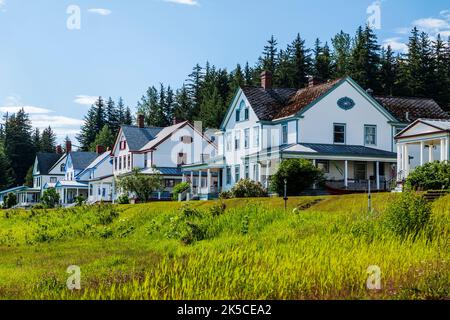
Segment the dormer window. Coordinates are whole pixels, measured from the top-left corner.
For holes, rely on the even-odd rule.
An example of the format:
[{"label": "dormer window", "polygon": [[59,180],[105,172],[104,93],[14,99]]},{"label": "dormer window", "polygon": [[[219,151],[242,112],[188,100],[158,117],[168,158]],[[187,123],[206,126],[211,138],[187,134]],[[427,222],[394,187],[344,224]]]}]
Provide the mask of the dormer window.
[{"label": "dormer window", "polygon": [[247,106],[244,110],[244,119],[245,121],[249,120],[249,109]]},{"label": "dormer window", "polygon": [[245,121],[249,120],[249,109],[246,105],[244,101],[241,101],[240,105],[239,106],[236,110],[236,122],[240,122],[241,120],[241,114],[243,111],[244,115],[244,119],[241,121]]},{"label": "dormer window", "polygon": [[238,109],[236,111],[236,122],[239,122],[240,120],[240,115],[241,111],[242,110]]},{"label": "dormer window", "polygon": [[62,165],[61,163],[60,170],[61,172],[65,172],[65,163],[63,163]]},{"label": "dormer window", "polygon": [[182,136],[181,138],[181,142],[185,144],[189,144],[193,143],[193,137],[189,136]]},{"label": "dormer window", "polygon": [[122,140],[120,143],[120,150],[125,150],[127,148],[127,144],[126,140]]}]

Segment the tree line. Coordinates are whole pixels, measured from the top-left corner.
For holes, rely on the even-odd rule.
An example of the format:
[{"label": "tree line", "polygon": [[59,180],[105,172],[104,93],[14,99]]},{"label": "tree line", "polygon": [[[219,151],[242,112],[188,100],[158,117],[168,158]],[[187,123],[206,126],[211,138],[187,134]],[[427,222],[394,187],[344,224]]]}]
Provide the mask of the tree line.
[{"label": "tree line", "polygon": [[56,146],[56,136],[51,127],[46,128],[41,133],[39,129],[33,129],[29,116],[22,108],[17,113],[7,114],[3,117],[4,124],[0,126],[0,190],[14,186],[26,184],[31,186],[33,182],[32,177],[32,168],[37,152],[55,152]]}]

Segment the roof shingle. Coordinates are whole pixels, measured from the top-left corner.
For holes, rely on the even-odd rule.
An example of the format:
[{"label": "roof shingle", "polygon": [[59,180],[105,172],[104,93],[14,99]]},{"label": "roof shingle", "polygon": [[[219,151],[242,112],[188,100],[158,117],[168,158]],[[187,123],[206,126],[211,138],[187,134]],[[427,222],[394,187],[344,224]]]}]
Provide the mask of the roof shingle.
[{"label": "roof shingle", "polygon": [[138,151],[150,141],[154,139],[163,128],[155,127],[150,127],[140,128],[136,126],[122,126],[122,131],[124,134],[128,144],[130,151]]},{"label": "roof shingle", "polygon": [[37,156],[39,174],[43,175],[47,175],[49,172],[51,168],[62,156],[62,155],[55,153],[38,153]]}]

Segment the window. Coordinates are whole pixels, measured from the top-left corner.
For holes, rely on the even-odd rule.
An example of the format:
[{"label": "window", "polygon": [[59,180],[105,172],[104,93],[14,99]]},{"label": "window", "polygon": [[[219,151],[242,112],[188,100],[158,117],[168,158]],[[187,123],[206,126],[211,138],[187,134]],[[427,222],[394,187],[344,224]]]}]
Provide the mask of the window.
[{"label": "window", "polygon": [[239,150],[240,148],[240,131],[236,131],[235,134],[235,150]]},{"label": "window", "polygon": [[126,140],[122,140],[120,143],[120,150],[125,150],[127,148],[127,144]]},{"label": "window", "polygon": [[260,128],[258,127],[254,127],[253,130],[253,145],[255,148],[259,148],[260,136]]},{"label": "window", "polygon": [[235,182],[238,182],[240,179],[240,165],[236,165],[235,168]]},{"label": "window", "polygon": [[226,151],[231,151],[232,141],[232,139],[231,132],[227,132],[229,133],[226,133]]},{"label": "window", "polygon": [[50,179],[50,183],[57,183],[57,178],[55,177],[51,177]]},{"label": "window", "polygon": [[345,144],[346,132],[346,125],[344,124],[334,124],[334,143],[337,144]]},{"label": "window", "polygon": [[173,179],[166,179],[164,185],[165,183],[165,187],[170,188],[176,187],[175,186],[175,180]]},{"label": "window", "polygon": [[376,126],[372,125],[365,125],[364,128],[364,141],[365,145],[376,145],[377,141],[376,140],[377,130]]},{"label": "window", "polygon": [[90,185],[89,188],[89,195],[92,196],[93,196],[93,185]]},{"label": "window", "polygon": [[329,173],[329,161],[327,160],[317,160],[316,163],[317,168],[322,170],[325,173]]},{"label": "window", "polygon": [[101,193],[101,188],[98,188],[98,194],[100,197]]},{"label": "window", "polygon": [[106,197],[106,188],[103,188],[102,191],[102,197]]},{"label": "window", "polygon": [[240,114],[241,110],[239,109],[237,109],[236,112],[236,122],[239,122],[240,120]]},{"label": "window", "polygon": [[250,146],[250,129],[245,129],[244,132],[244,145],[247,150]]},{"label": "window", "polygon": [[65,164],[63,164],[65,163],[61,164],[60,169],[61,172],[65,172]]},{"label": "window", "polygon": [[259,181],[259,166],[257,163],[253,165],[253,180],[258,181]]},{"label": "window", "polygon": [[131,169],[131,155],[128,155],[128,169]]},{"label": "window", "polygon": [[287,144],[288,142],[288,125],[286,124],[282,126],[282,144]]},{"label": "window", "polygon": [[145,153],[144,156],[144,168],[147,168],[148,166],[148,153]]},{"label": "window", "polygon": [[178,156],[178,165],[185,165],[187,162],[187,154],[185,153],[179,153]]},{"label": "window", "polygon": [[244,120],[249,120],[249,109],[247,106],[244,110]]},{"label": "window", "polygon": [[114,159],[115,167],[115,171],[117,171],[118,167],[118,159],[116,156]]},{"label": "window", "polygon": [[226,170],[226,184],[228,185],[232,184],[231,183],[232,178],[231,167],[227,167]]},{"label": "window", "polygon": [[119,170],[123,169],[122,168],[122,157],[119,157]]},{"label": "window", "polygon": [[245,179],[249,179],[250,177],[250,168],[249,161],[247,158],[245,162],[244,173]]},{"label": "window", "polygon": [[189,144],[193,143],[193,137],[189,136],[185,136],[181,137],[181,142],[185,144]]}]

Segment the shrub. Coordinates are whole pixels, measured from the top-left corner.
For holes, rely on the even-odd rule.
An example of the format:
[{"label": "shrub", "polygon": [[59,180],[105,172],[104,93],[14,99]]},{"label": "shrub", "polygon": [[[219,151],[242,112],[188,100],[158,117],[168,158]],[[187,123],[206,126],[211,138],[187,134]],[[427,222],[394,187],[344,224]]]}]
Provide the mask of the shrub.
[{"label": "shrub", "polygon": [[119,217],[119,213],[111,206],[98,206],[97,211],[97,220],[99,224],[104,225],[108,225],[112,223],[115,219]]},{"label": "shrub", "polygon": [[134,168],[131,175],[130,175],[117,179],[117,186],[125,192],[128,193],[135,194],[138,199],[142,202],[148,202],[151,198],[153,192],[158,191],[163,189],[162,178],[162,174],[142,174],[138,168]]},{"label": "shrub", "polygon": [[219,195],[219,199],[225,200],[226,199],[231,199],[233,196],[231,192],[232,191],[222,191]]},{"label": "shrub", "polygon": [[431,212],[431,206],[422,196],[412,192],[404,192],[388,205],[386,212],[386,221],[388,228],[396,234],[403,237],[412,236],[414,239],[421,230],[425,228],[430,220]]},{"label": "shrub", "polygon": [[74,198],[76,205],[76,206],[80,206],[84,205],[84,204],[86,200],[86,198],[82,196],[78,196]]},{"label": "shrub", "polygon": [[311,161],[304,159],[289,159],[281,162],[280,167],[271,180],[271,189],[280,195],[284,195],[284,188],[285,184],[283,180],[287,179],[287,196],[296,196],[309,187],[314,184],[323,182],[324,179],[322,170],[315,167]]},{"label": "shrub", "polygon": [[226,208],[226,204],[223,202],[221,201],[211,207],[209,210],[211,216],[216,217],[220,216],[221,215],[225,212]]},{"label": "shrub", "polygon": [[409,175],[406,181],[406,186],[411,189],[418,190],[431,190],[450,189],[450,162],[437,162],[428,163],[422,166],[415,168]]},{"label": "shrub", "polygon": [[185,192],[186,191],[190,189],[190,183],[188,182],[182,182],[174,187],[173,192],[173,199],[174,201],[178,201],[178,195]]},{"label": "shrub", "polygon": [[117,201],[119,205],[120,204],[130,204],[130,200],[127,194],[123,194],[119,196]]},{"label": "shrub", "polygon": [[4,203],[4,207],[5,209],[9,209],[12,208],[18,204],[17,202],[17,198],[15,194],[13,193],[9,193],[5,198]]},{"label": "shrub", "polygon": [[242,179],[232,188],[231,193],[233,197],[238,198],[262,197],[267,197],[267,192],[264,188],[261,183],[252,181],[253,180],[247,179]]},{"label": "shrub", "polygon": [[47,208],[54,208],[59,203],[60,197],[55,188],[50,188],[46,190],[45,190],[42,196],[41,201],[43,205]]},{"label": "shrub", "polygon": [[32,207],[32,210],[41,210],[46,209],[46,206],[44,204],[40,203],[35,205]]}]

